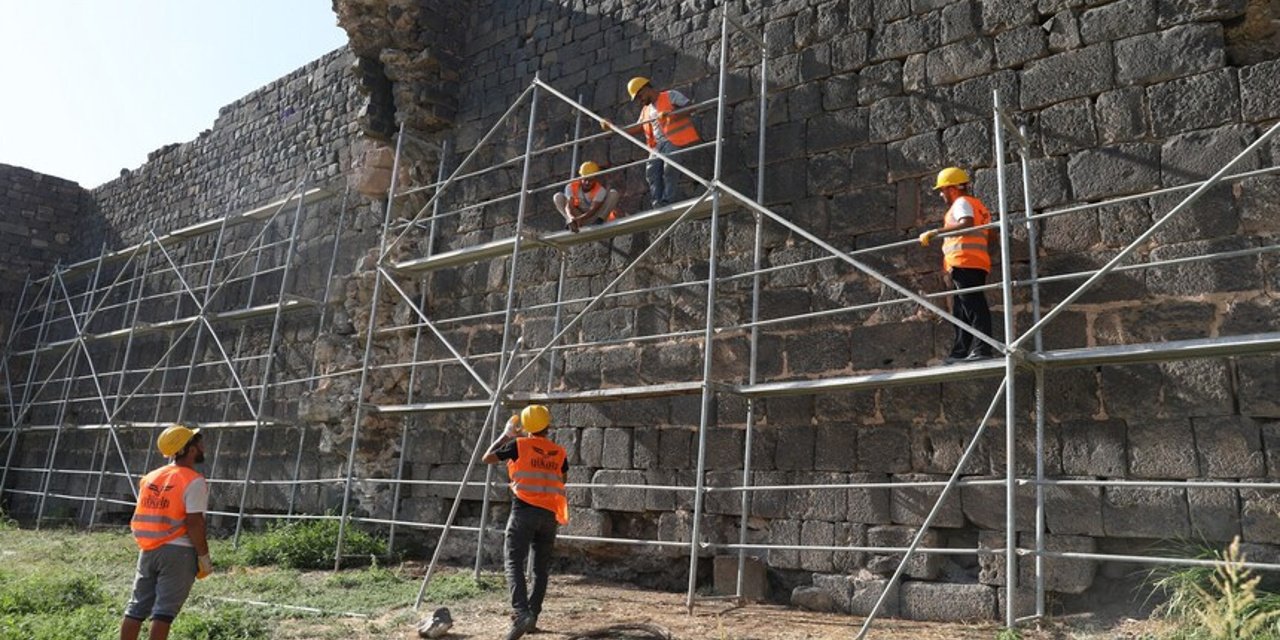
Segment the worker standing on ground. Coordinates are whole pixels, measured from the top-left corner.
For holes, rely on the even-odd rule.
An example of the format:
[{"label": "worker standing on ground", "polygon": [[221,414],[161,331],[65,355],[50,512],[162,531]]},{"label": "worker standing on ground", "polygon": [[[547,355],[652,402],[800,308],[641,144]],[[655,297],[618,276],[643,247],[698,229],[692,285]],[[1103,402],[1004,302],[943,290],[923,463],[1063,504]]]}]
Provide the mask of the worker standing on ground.
[{"label": "worker standing on ground", "polygon": [[617,190],[606,187],[595,177],[602,169],[594,160],[581,163],[578,173],[580,178],[567,184],[564,192],[554,194],[553,201],[557,209],[565,219],[567,228],[576,233],[584,223],[601,224],[623,216],[616,208],[620,196]]},{"label": "worker standing on ground", "polygon": [[176,424],[162,431],[157,441],[158,451],[172,462],[149,473],[141,479],[138,502],[131,522],[132,532],[140,551],[131,599],[127,604],[120,630],[121,640],[137,639],[144,619],[151,618],[150,640],[166,640],[170,626],[185,602],[196,578],[202,578],[213,572],[206,536],[205,512],[207,508],[208,493],[205,478],[193,467],[205,460],[200,430]]},{"label": "worker standing on ground", "polygon": [[[948,208],[945,214],[943,228],[924,231],[918,238],[922,246],[927,246],[936,235],[985,225],[991,222],[990,212],[979,199],[969,194],[970,182],[967,173],[960,168],[947,167],[938,174],[934,189],[939,192]],[[989,229],[973,231],[948,235],[943,240],[943,266],[952,287],[958,291],[984,285],[992,266],[988,247]],[[952,314],[984,335],[991,336],[991,316],[985,293],[980,290],[952,294]],[[953,346],[944,362],[972,361],[992,358],[991,346],[959,326],[955,326]]]},{"label": "worker standing on ground", "polygon": [[[483,461],[488,464],[506,461],[509,480],[514,495],[506,531],[504,548],[505,568],[513,611],[513,621],[506,640],[516,640],[536,628],[547,586],[558,526],[568,523],[568,508],[564,480],[568,470],[567,455],[563,448],[545,436],[550,424],[550,413],[544,405],[531,405],[509,420],[503,434],[493,442],[483,456]],[[532,591],[528,590],[525,579],[525,564],[531,548],[534,577]]]},{"label": "worker standing on ground", "polygon": [[[670,155],[679,148],[698,143],[700,139],[688,114],[674,112],[690,104],[689,98],[674,90],[660,91],[654,87],[649,79],[644,77],[634,77],[627,84],[627,89],[632,101],[638,100],[643,104],[639,120],[623,130],[634,136],[643,130],[648,147],[652,150],[650,159],[646,167],[646,180],[649,186],[651,205],[656,208],[676,201],[678,194],[679,170],[665,162],[653,152]],[[605,129],[613,129],[612,123],[602,120],[600,124]]]}]

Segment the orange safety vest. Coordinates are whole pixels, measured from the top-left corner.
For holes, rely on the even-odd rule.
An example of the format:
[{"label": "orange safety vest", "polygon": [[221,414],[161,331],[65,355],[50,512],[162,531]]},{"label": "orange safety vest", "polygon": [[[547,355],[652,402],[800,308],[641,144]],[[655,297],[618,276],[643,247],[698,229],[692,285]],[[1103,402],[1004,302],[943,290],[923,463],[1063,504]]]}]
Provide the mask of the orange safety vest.
[{"label": "orange safety vest", "polygon": [[[570,202],[573,208],[578,209],[582,209],[581,180],[575,180],[569,184],[570,198]],[[590,202],[594,202],[600,195],[604,188],[600,182],[596,181],[594,187],[587,193],[587,198]],[[616,209],[608,212],[605,218],[608,221],[613,221],[622,216]]]},{"label": "orange safety vest", "polygon": [[155,549],[182,536],[187,533],[184,495],[188,487],[195,479],[203,477],[199,472],[187,467],[171,464],[150,472],[141,480],[138,503],[131,521],[131,529],[139,548],[145,551]]},{"label": "orange safety vest", "polygon": [[[679,114],[671,114],[664,124],[660,122],[664,136],[679,148],[701,141],[687,112]],[[653,129],[654,122],[661,113],[669,114],[675,110],[668,91],[661,91],[653,105],[647,105],[642,112],[643,127],[649,148],[656,148],[657,142]]]},{"label": "orange safety vest", "polygon": [[517,459],[508,461],[507,466],[511,489],[517,498],[525,503],[552,511],[560,525],[568,524],[568,507],[562,471],[566,458],[566,452],[561,446],[544,437],[530,436],[517,439]]},{"label": "orange safety vest", "polygon": [[[946,237],[942,245],[944,270],[949,271],[955,267],[978,269],[989,272],[991,268],[991,260],[988,248],[988,231],[984,229]],[[961,196],[955,201],[964,200],[971,205],[974,211],[973,225],[978,226],[989,224],[991,220],[990,212],[980,200],[971,196]],[[950,226],[959,222],[951,216],[955,203],[948,209],[945,216],[945,225]]]}]

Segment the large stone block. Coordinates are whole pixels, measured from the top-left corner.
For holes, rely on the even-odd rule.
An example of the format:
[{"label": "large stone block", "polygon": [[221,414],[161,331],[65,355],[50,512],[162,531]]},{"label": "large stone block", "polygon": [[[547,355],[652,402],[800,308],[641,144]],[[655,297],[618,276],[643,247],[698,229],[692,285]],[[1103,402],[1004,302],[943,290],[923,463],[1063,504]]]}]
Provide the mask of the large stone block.
[{"label": "large stone block", "polygon": [[[1056,534],[1076,534],[1098,536],[1104,535],[1102,511],[1101,488],[1096,486],[1078,485],[1053,485],[1045,488],[1045,503],[1046,525],[1049,531]],[[1061,478],[1065,480],[1076,478]]]},{"label": "large stone block", "polygon": [[[788,517],[790,496],[794,491],[786,490],[762,490],[750,492],[750,512],[752,516],[772,519]],[[790,473],[779,471],[758,471],[752,473],[752,485],[777,487],[792,485]]]},{"label": "large stone block", "polygon": [[1023,110],[1035,109],[1069,99],[1095,95],[1112,88],[1113,62],[1109,47],[1104,44],[1098,44],[1067,52],[1027,63],[1021,75],[1020,103]]},{"label": "large stone block", "polygon": [[984,33],[993,34],[1020,26],[1034,23],[1037,18],[1035,7],[1031,3],[1014,0],[989,0],[980,3],[981,7],[982,28]]},{"label": "large stone block", "polygon": [[1061,429],[1063,472],[1072,475],[1087,475],[1114,478],[1124,478],[1127,472],[1126,447],[1126,424],[1119,420],[1099,421],[1082,420],[1062,423]]},{"label": "large stone block", "polygon": [[890,142],[885,149],[889,168],[889,180],[894,182],[907,178],[925,176],[933,173],[939,165],[943,163],[943,151],[937,132],[927,132],[898,141]]},{"label": "large stone block", "polygon": [[1273,89],[1280,84],[1280,61],[1272,60],[1263,63],[1241,68],[1239,72],[1239,81],[1242,117],[1247,121],[1256,122],[1280,118],[1280,98]]},{"label": "large stone block", "polygon": [[1206,488],[1188,487],[1187,492],[1191,530],[1195,540],[1226,542],[1231,540],[1241,532],[1239,495],[1236,489],[1220,488]]},{"label": "large stone block", "polygon": [[[774,519],[769,522],[769,536],[770,544],[788,546],[795,546],[800,544],[801,522],[796,520]],[[780,569],[800,569],[800,554],[798,550],[792,549],[769,549],[767,558],[769,566]]]},{"label": "large stone block", "polygon": [[884,488],[852,488],[847,491],[846,502],[848,507],[847,520],[852,523],[871,524],[887,524],[891,522],[890,501],[890,486],[886,474],[866,473],[853,473],[848,478],[850,484],[884,484]]},{"label": "large stone block", "polygon": [[643,485],[647,483],[644,473],[640,471],[631,471],[603,469],[595,472],[591,479],[592,484],[599,485],[591,489],[592,494],[591,505],[593,509],[630,512],[644,512],[646,489],[613,487],[606,485]]},{"label": "large stone block", "polygon": [[[800,542],[803,546],[831,547],[835,545],[835,525],[830,522],[812,520],[807,520],[802,523]],[[808,571],[829,572],[833,570],[833,552],[828,550],[805,550],[800,552],[800,568]]]},{"label": "large stone block", "polygon": [[[964,515],[972,525],[984,529],[1004,529],[1006,521],[1006,487],[1001,484],[987,484],[985,485],[967,485],[960,487],[961,498]],[[1035,487],[1028,485],[1015,487],[1015,529],[1021,531],[1030,531],[1035,529],[1036,495]],[[997,480],[1000,478],[967,478],[973,480]]]},{"label": "large stone block", "polygon": [[821,373],[846,370],[849,365],[849,336],[847,332],[835,330],[822,330],[805,332],[789,336],[785,342],[788,358],[788,368],[792,373],[799,374]]},{"label": "large stone block", "polygon": [[1171,416],[1214,416],[1231,414],[1233,405],[1231,373],[1228,360],[1199,359],[1167,362],[1159,365],[1164,382],[1162,390],[1163,414]]},{"label": "large stone block", "polygon": [[[1235,258],[1191,262],[1158,267],[1148,274],[1147,282],[1151,292],[1159,294],[1189,296],[1263,289],[1260,259],[1255,255],[1242,255]],[[1253,238],[1226,237],[1212,240],[1186,242],[1155,247],[1151,253],[1152,261],[1159,261],[1232,252],[1246,251],[1256,248],[1256,242]]]},{"label": "large stone block", "polygon": [[1191,22],[1221,21],[1239,17],[1245,13],[1247,4],[1246,0],[1163,0],[1157,3],[1158,9],[1158,25],[1162,27]]},{"label": "large stone block", "polygon": [[[1240,227],[1240,217],[1232,191],[1232,185],[1220,184],[1203,192],[1199,199],[1168,220],[1152,237],[1156,244],[1169,244],[1188,241],[1217,238],[1237,234]],[[1187,193],[1168,193],[1150,198],[1153,213],[1157,218],[1171,211],[1185,199]]]},{"label": "large stone block", "polygon": [[1185,489],[1157,487],[1106,487],[1103,496],[1103,514],[1104,528],[1107,536],[1164,539],[1186,537],[1190,532]]},{"label": "large stone block", "polygon": [[[868,141],[868,111],[864,108],[847,108],[817,115],[808,120],[806,128],[806,147],[809,153],[855,147]],[[806,184],[802,179],[801,184]]]},{"label": "large stone block", "polygon": [[892,424],[875,425],[859,428],[857,434],[857,446],[854,469],[858,471],[873,472],[902,473],[911,470],[911,442],[909,429],[906,424]]},{"label": "large stone block", "polygon": [[1042,110],[1039,117],[1041,144],[1046,154],[1059,155],[1097,146],[1097,137],[1091,100],[1079,99],[1053,105]]},{"label": "large stone block", "polygon": [[604,430],[602,453],[600,466],[612,469],[629,469],[632,463],[633,447],[632,433],[630,429],[609,428]]},{"label": "large stone block", "polygon": [[1244,233],[1273,233],[1280,232],[1280,176],[1269,175],[1247,178],[1238,182],[1237,197],[1243,229]]},{"label": "large stone block", "polygon": [[1162,31],[1118,40],[1114,44],[1116,82],[1122,86],[1151,84],[1215,69],[1221,68],[1225,61],[1224,41],[1221,24],[1196,24],[1176,27]]},{"label": "large stone block", "polygon": [[[1045,588],[1049,591],[1078,594],[1086,591],[1092,584],[1097,568],[1095,561],[1082,559],[1049,557],[1044,559]],[[1084,536],[1045,535],[1044,545],[1045,551],[1091,553],[1097,549],[1093,538]],[[1004,553],[996,554],[983,554],[978,557],[981,569],[979,580],[984,584],[995,586],[1006,586],[1006,570]],[[979,536],[979,549],[1003,549],[1006,544],[1006,537],[1003,531],[980,531]],[[1018,565],[1018,587],[1034,585],[1035,577],[1034,559],[1020,558]],[[1035,549],[1035,539],[1032,533],[1020,533],[1018,539],[1018,547]]]},{"label": "large stone block", "polygon": [[1237,362],[1238,381],[1237,391],[1239,398],[1241,413],[1257,417],[1280,418],[1280,358],[1270,356],[1241,358]]},{"label": "large stone block", "polygon": [[[874,526],[867,529],[867,547],[903,549],[909,547],[918,530],[910,527],[892,526]],[[937,577],[941,564],[941,557],[935,554],[916,552],[907,562],[903,575],[928,581]],[[867,570],[880,575],[892,575],[902,562],[903,553],[891,553],[871,554],[867,561]],[[935,530],[928,530],[923,537],[918,548],[938,548],[940,538]]]},{"label": "large stone block", "polygon": [[1280,544],[1280,492],[1272,489],[1241,489],[1240,493],[1241,505],[1241,525],[1244,541],[1254,543]]},{"label": "large stone block", "polygon": [[963,81],[951,87],[952,107],[956,121],[965,122],[978,119],[989,120],[991,115],[993,91],[998,91],[1003,104],[1013,104],[1020,94],[1020,74],[1012,70],[1003,70]]},{"label": "large stone block", "polygon": [[[1169,186],[1201,181],[1211,176],[1242,152],[1258,137],[1253,125],[1231,125],[1210,130],[1196,131],[1171,137],[1164,142],[1161,149],[1162,182]],[[1265,163],[1254,153],[1243,157],[1233,166],[1232,173],[1255,170]],[[1184,197],[1190,192],[1183,192]]]},{"label": "large stone block", "polygon": [[[691,429],[680,427],[668,427],[660,430],[658,438],[659,446],[658,467],[666,469],[687,469],[692,467],[692,456],[694,433]],[[587,443],[586,430],[584,430],[583,445]]]},{"label": "large stone block", "polygon": [[[882,578],[867,570],[861,570],[852,575],[846,576],[840,576],[849,582],[850,594],[847,612],[856,616],[867,616],[872,614],[875,607],[889,585],[888,579]],[[878,613],[890,617],[898,617],[900,613],[900,582],[894,584],[892,588],[885,597]]]},{"label": "large stone block", "polygon": [[1075,197],[1083,199],[1095,199],[1137,193],[1152,190],[1160,185],[1159,149],[1154,145],[1143,143],[1117,145],[1082,151],[1071,155],[1067,165],[1067,171]]},{"label": "large stone block", "polygon": [[[918,96],[885,97],[877,101],[870,107],[869,118],[869,141],[874,142],[888,142],[906,139],[919,134],[933,133],[951,124],[951,117],[943,103]],[[890,161],[891,168],[894,162]]]},{"label": "large stone block", "polygon": [[1190,421],[1185,418],[1153,419],[1133,420],[1128,424],[1129,468],[1132,477],[1160,479],[1181,479],[1198,477],[1199,471],[1196,448]]},{"label": "large stone block", "polygon": [[[746,555],[742,573],[742,596],[749,601],[757,602],[764,601],[768,595],[768,583],[765,565],[760,559]],[[713,592],[718,595],[730,595],[738,593],[738,582],[739,568],[738,555],[716,555],[713,562]]]},{"label": "large stone block", "polygon": [[1151,111],[1154,131],[1157,136],[1168,136],[1192,130],[1218,126],[1234,121],[1240,111],[1238,83],[1235,70],[1228,68],[1180,78],[1148,87],[1147,96]]},{"label": "large stone block", "polygon": [[935,12],[921,16],[913,16],[885,24],[873,32],[871,43],[871,60],[878,61],[905,57],[910,54],[923,52],[937,46],[940,38],[939,16]]},{"label": "large stone block", "polygon": [[856,438],[857,430],[852,424],[838,424],[821,425],[816,428],[816,442],[814,468],[818,470],[833,471],[849,471],[854,466],[851,459],[856,449]]},{"label": "large stone block", "polygon": [[902,82],[902,64],[896,60],[890,60],[882,63],[867,66],[860,71],[858,95],[859,104],[866,106],[886,97],[901,95],[903,91]]},{"label": "large stone block", "polygon": [[[912,449],[912,471],[949,474],[955,469],[977,430],[977,426],[973,424],[963,425],[952,423],[929,422],[913,425],[911,429]],[[987,447],[985,441],[978,444],[960,472],[966,475],[981,474],[986,472],[989,464]]]},{"label": "large stone block", "polygon": [[904,619],[944,622],[990,620],[996,615],[996,589],[980,584],[961,584],[909,581],[902,584],[900,595],[900,613]]},{"label": "large stone block", "polygon": [[1206,477],[1223,478],[1257,477],[1266,474],[1259,425],[1251,419],[1244,416],[1194,417],[1195,444],[1201,472]]},{"label": "large stone block", "polygon": [[790,515],[797,519],[826,521],[830,522],[843,521],[847,516],[846,489],[829,489],[822,485],[832,485],[845,484],[849,481],[846,475],[838,473],[798,472],[792,474],[791,484],[815,485],[820,488],[794,490],[793,495],[794,499],[788,501]]},{"label": "large stone block", "polygon": [[1154,31],[1156,24],[1156,0],[1121,0],[1117,2],[1086,10],[1080,15],[1080,30],[1083,41],[1087,44],[1119,39]]},{"label": "large stone block", "polygon": [[1038,25],[1025,25],[995,35],[995,49],[996,67],[1001,69],[1019,67],[1030,61],[1044,57],[1048,54],[1048,43],[1045,31]]},{"label": "large stone block", "polygon": [[1142,87],[1124,87],[1099,94],[1095,106],[1099,139],[1104,144],[1112,144],[1120,142],[1131,142],[1145,137],[1150,128],[1147,116],[1146,93]]},{"label": "large stone block", "polygon": [[963,0],[958,2],[946,3],[941,8],[940,22],[941,36],[941,44],[948,44],[967,39],[977,35],[979,26],[979,10],[974,0]]},{"label": "large stone block", "polygon": [[981,166],[990,163],[992,156],[990,128],[987,122],[979,120],[959,124],[949,127],[943,131],[942,140],[945,156],[950,162],[960,166]]},{"label": "large stone block", "polygon": [[931,85],[945,85],[981,75],[990,71],[992,67],[993,52],[989,41],[982,39],[973,39],[943,46],[927,52],[926,71],[928,80]]},{"label": "large stone block", "polygon": [[[942,486],[904,486],[896,485],[891,491],[890,511],[893,522],[901,524],[914,525],[922,524],[942,494]],[[959,493],[953,489],[946,499],[931,524],[934,527],[963,527],[965,522]],[[894,476],[895,483],[908,482],[946,482],[947,476],[938,474],[899,474]]]}]

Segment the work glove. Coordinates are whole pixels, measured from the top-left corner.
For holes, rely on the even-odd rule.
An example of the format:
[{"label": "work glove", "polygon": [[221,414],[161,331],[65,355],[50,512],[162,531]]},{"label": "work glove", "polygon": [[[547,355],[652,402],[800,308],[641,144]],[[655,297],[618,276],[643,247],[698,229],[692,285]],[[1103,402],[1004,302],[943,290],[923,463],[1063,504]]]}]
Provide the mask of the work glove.
[{"label": "work glove", "polygon": [[198,569],[196,577],[199,579],[203,579],[209,576],[213,571],[213,567],[210,555],[209,554],[206,554],[198,556]]},{"label": "work glove", "polygon": [[664,125],[668,124],[671,118],[671,114],[668,112],[659,112],[658,116],[658,120],[660,124]]},{"label": "work glove", "polygon": [[520,419],[518,415],[512,415],[508,421],[504,432],[504,436],[513,437],[511,438],[517,437],[520,423]]},{"label": "work glove", "polygon": [[609,131],[614,128],[612,123],[607,120],[602,119],[598,121],[601,129],[604,131]]},{"label": "work glove", "polygon": [[919,235],[919,241],[921,245],[927,247],[930,243],[933,238],[938,234],[938,230],[927,230]]}]

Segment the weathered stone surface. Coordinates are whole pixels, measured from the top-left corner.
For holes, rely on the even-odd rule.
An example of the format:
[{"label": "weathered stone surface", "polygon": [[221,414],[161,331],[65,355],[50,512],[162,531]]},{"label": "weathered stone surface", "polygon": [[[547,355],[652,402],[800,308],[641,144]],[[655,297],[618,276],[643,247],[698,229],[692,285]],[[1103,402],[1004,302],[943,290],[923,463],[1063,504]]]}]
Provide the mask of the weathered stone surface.
[{"label": "weathered stone surface", "polygon": [[1159,479],[1177,479],[1197,477],[1199,470],[1194,439],[1189,419],[1162,419],[1132,420],[1128,425],[1129,469],[1133,477]]},{"label": "weathered stone surface", "polygon": [[1106,487],[1103,494],[1103,517],[1105,533],[1109,536],[1165,539],[1183,537],[1189,535],[1189,521],[1185,490],[1176,488],[1122,487]]},{"label": "weathered stone surface", "polygon": [[[832,547],[835,543],[835,527],[834,523],[815,520],[804,520],[801,527],[800,544],[809,547]],[[800,554],[800,568],[809,571],[829,572],[833,570],[833,552],[828,550],[802,550]]]},{"label": "weathered stone surface", "polygon": [[[941,495],[942,487],[895,486],[891,492],[891,517],[896,524],[918,525],[922,523]],[[931,526],[936,527],[960,527],[964,525],[964,516],[961,506],[961,499],[959,494],[953,490],[947,497]],[[924,474],[899,474],[894,476],[894,482],[945,482],[947,477],[942,475]]]},{"label": "weathered stone surface", "polygon": [[1280,544],[1280,493],[1274,490],[1240,489],[1241,509],[1240,515],[1243,540],[1247,542],[1274,544]]},{"label": "weathered stone surface", "polygon": [[838,603],[827,590],[817,586],[807,586],[801,585],[793,589],[790,602],[792,606],[812,611],[825,612],[836,612],[840,610]]},{"label": "weathered stone surface", "polygon": [[1097,138],[1091,102],[1085,98],[1054,105],[1042,110],[1040,116],[1040,134],[1042,147],[1047,154],[1058,155],[1093,147],[1097,145]]},{"label": "weathered stone surface", "polygon": [[1145,90],[1140,87],[1124,87],[1110,91],[1104,92],[1097,97],[1095,107],[1099,139],[1104,144],[1113,144],[1119,142],[1129,142],[1144,138],[1150,128],[1148,121]]},{"label": "weathered stone surface", "polygon": [[[606,486],[598,486],[591,489],[592,496],[591,505],[593,509],[632,512],[643,512],[645,503],[645,490],[638,488],[614,488]],[[642,471],[628,471],[603,469],[595,472],[590,481],[596,485],[644,485],[647,481]]]},{"label": "weathered stone surface", "polygon": [[903,473],[911,469],[910,433],[908,427],[902,424],[886,424],[865,427],[858,430],[856,462],[855,470],[869,472]]},{"label": "weathered stone surface", "polygon": [[1280,62],[1274,60],[1239,69],[1239,81],[1242,116],[1245,120],[1254,122],[1280,118],[1280,98],[1272,88],[1280,85]]},{"label": "weathered stone surface", "polygon": [[890,181],[898,181],[906,178],[930,175],[943,161],[942,147],[937,132],[928,132],[899,141],[891,142],[887,145],[887,156]]},{"label": "weathered stone surface", "polygon": [[632,462],[633,448],[632,430],[628,429],[605,429],[604,431],[601,466],[613,469],[629,469]]},{"label": "weathered stone surface", "polygon": [[1080,18],[1080,31],[1083,41],[1087,44],[1123,38],[1153,31],[1156,23],[1156,0],[1121,0],[1083,11]]},{"label": "weathered stone surface", "polygon": [[857,488],[849,489],[846,498],[848,509],[846,520],[853,523],[874,524],[887,524],[891,522],[890,503],[890,491],[888,483],[888,478],[885,474],[871,473],[854,473],[849,476],[849,484],[864,483],[885,483],[886,489],[872,488]]},{"label": "weathered stone surface", "polygon": [[820,488],[797,490],[793,493],[793,499],[789,501],[791,515],[797,519],[812,520],[821,520],[830,522],[843,521],[847,515],[846,491],[842,489],[826,489],[825,485],[847,484],[847,475],[838,473],[806,472],[797,472],[792,474],[791,480],[792,484],[819,485]]},{"label": "weathered stone surface", "polygon": [[949,127],[943,131],[942,142],[945,156],[948,160],[959,166],[980,166],[991,162],[992,152],[990,141],[990,128],[987,122],[980,121],[966,122]]},{"label": "weathered stone surface", "polygon": [[996,615],[996,594],[993,588],[978,584],[933,583],[914,581],[903,582],[900,594],[900,612],[903,618],[912,620],[939,621],[990,620]]},{"label": "weathered stone surface", "polygon": [[[873,573],[865,570],[861,570],[850,576],[841,576],[849,581],[851,591],[847,612],[853,615],[864,616],[870,615],[873,609],[888,585],[888,580],[880,577]],[[879,614],[897,618],[900,612],[900,581],[890,590],[879,610]]]},{"label": "weathered stone surface", "polygon": [[[1048,557],[1044,559],[1045,590],[1063,593],[1084,593],[1092,584],[1097,568],[1097,562],[1090,560]],[[1097,549],[1093,538],[1084,536],[1047,535],[1044,539],[1044,547],[1047,551],[1091,553]],[[1005,555],[979,554],[980,571],[979,579],[984,584],[994,586],[1006,586]],[[1003,531],[981,531],[979,535],[979,549],[1003,549],[1006,544],[1006,537]],[[1033,560],[1024,557],[1018,564],[1018,587],[1034,584],[1035,569]],[[1017,544],[1024,548],[1035,548],[1034,534],[1020,533]]]},{"label": "weathered stone surface", "polygon": [[[1004,529],[1006,521],[1005,485],[966,485],[959,488],[964,515],[971,524],[982,529]],[[1015,488],[1015,529],[1022,531],[1034,530],[1035,524],[1036,494],[1034,486],[1026,485]],[[970,477],[974,480],[993,480],[997,478]]]},{"label": "weathered stone surface", "polygon": [[1081,39],[1079,31],[1079,24],[1074,11],[1060,11],[1041,26],[1048,32],[1048,44],[1050,51],[1056,53],[1076,49],[1081,45]]},{"label": "weathered stone surface", "polygon": [[1143,192],[1156,188],[1160,183],[1159,149],[1152,144],[1137,143],[1117,145],[1082,151],[1071,156],[1066,167],[1073,191],[1078,198],[1092,199]]},{"label": "weathered stone surface", "polygon": [[982,28],[985,33],[991,34],[1034,22],[1036,18],[1035,8],[1029,3],[1016,0],[989,0],[981,3]]},{"label": "weathered stone surface", "polygon": [[[1260,262],[1257,256],[1243,255],[1239,257],[1170,265],[1154,269],[1148,275],[1147,284],[1153,293],[1172,295],[1201,295],[1213,292],[1246,291],[1262,288],[1262,275]],[[1255,240],[1232,236],[1213,240],[1186,242],[1158,247],[1151,252],[1152,260],[1169,260],[1222,253],[1247,251],[1255,248]]]},{"label": "weathered stone surface", "polygon": [[1237,17],[1244,13],[1247,4],[1246,0],[1168,0],[1157,3],[1159,9],[1158,26],[1163,27],[1190,22],[1225,20]]},{"label": "weathered stone surface", "polygon": [[1018,67],[1030,61],[1044,57],[1048,54],[1048,41],[1044,30],[1037,25],[1027,25],[1005,31],[995,36],[995,55],[997,68],[1005,68]]},{"label": "weathered stone surface", "polygon": [[882,98],[874,103],[870,110],[870,142],[885,142],[905,139],[918,134],[933,133],[951,123],[943,104],[922,97],[912,96]]},{"label": "weathered stone surface", "polygon": [[941,30],[941,44],[948,44],[973,37],[977,34],[979,26],[979,13],[977,5],[973,0],[962,0],[958,2],[944,4],[941,8],[940,26]]},{"label": "weathered stone surface", "polygon": [[1113,60],[1107,45],[1098,44],[1029,62],[1021,74],[1021,86],[1020,101],[1022,109],[1034,109],[1073,98],[1095,95],[1112,88]]},{"label": "weathered stone surface", "polygon": [[861,105],[869,105],[885,97],[902,95],[902,67],[900,62],[895,59],[881,63],[867,66],[860,71],[859,78],[858,98]]},{"label": "weathered stone surface", "polygon": [[[1162,183],[1170,186],[1202,181],[1211,176],[1246,149],[1258,136],[1251,125],[1233,125],[1210,130],[1196,131],[1171,137],[1161,146]],[[1258,169],[1262,163],[1255,153],[1243,157],[1232,167],[1231,174]]]},{"label": "weathered stone surface", "polygon": [[1235,119],[1240,110],[1238,83],[1235,69],[1220,69],[1201,74],[1184,77],[1148,87],[1147,96],[1151,110],[1154,132],[1160,136],[1167,136],[1191,130],[1216,126],[1228,123]]},{"label": "weathered stone surface", "polygon": [[1225,57],[1221,24],[1198,24],[1181,26],[1154,33],[1139,35],[1114,42],[1115,64],[1115,81],[1122,86],[1151,84],[1215,69],[1222,68]]},{"label": "weathered stone surface", "polygon": [[1191,529],[1194,539],[1210,541],[1229,541],[1241,533],[1240,517],[1240,504],[1237,490],[1222,488],[1204,488],[1188,487],[1187,494]]},{"label": "weathered stone surface", "polygon": [[[768,584],[765,564],[759,559],[749,555],[745,559],[742,584],[742,596],[748,600],[757,602],[766,600],[768,593]],[[713,562],[713,588],[716,595],[732,595],[738,593],[738,555],[716,555]]]},{"label": "weathered stone surface", "polygon": [[1280,359],[1272,357],[1251,357],[1238,360],[1238,391],[1242,412],[1252,416],[1280,418]]},{"label": "weathered stone surface", "polygon": [[[896,526],[874,526],[867,529],[867,546],[882,548],[907,548],[918,531],[915,528]],[[917,552],[911,556],[904,571],[904,576],[927,580],[936,578],[942,559],[937,555]],[[867,570],[880,575],[891,575],[902,562],[903,553],[870,554],[867,561]],[[923,548],[937,548],[940,539],[936,531],[930,529],[924,535],[919,546]]]},{"label": "weathered stone surface", "polygon": [[[774,519],[769,522],[769,539],[773,545],[800,545],[801,522],[796,520]],[[793,549],[768,549],[768,564],[772,567],[782,569],[800,569],[800,551]]]},{"label": "weathered stone surface", "polygon": [[[912,450],[912,469],[919,472],[948,474],[952,472],[959,463],[964,451],[971,441],[976,431],[976,424],[965,427],[951,423],[941,423],[931,422],[915,425],[911,428]],[[979,443],[962,469],[962,473],[968,475],[985,473],[988,468],[988,455],[985,443]]]},{"label": "weathered stone surface", "polygon": [[1063,449],[1062,456],[1064,473],[1072,475],[1092,475],[1116,478],[1124,478],[1127,472],[1126,447],[1126,424],[1121,420],[1100,421],[1084,420],[1062,423],[1060,431]]},{"label": "weathered stone surface", "polygon": [[[1046,524],[1049,531],[1056,534],[1077,534],[1095,536],[1104,536],[1102,511],[1101,488],[1094,486],[1056,485],[1045,488],[1045,502]],[[1065,477],[1064,479],[1093,479]]]},{"label": "weathered stone surface", "polygon": [[1224,478],[1255,477],[1264,475],[1264,463],[1259,425],[1251,419],[1242,416],[1199,417],[1193,420],[1196,442],[1196,449],[1202,474],[1207,477]]},{"label": "weathered stone surface", "polygon": [[974,77],[990,71],[992,67],[993,52],[988,40],[974,39],[948,45],[929,51],[927,55],[927,80],[934,85],[943,85]]},{"label": "weathered stone surface", "polygon": [[923,52],[937,46],[940,37],[939,17],[935,12],[921,16],[913,16],[885,24],[873,33],[871,41],[871,59],[877,61],[895,58],[901,58],[913,53]]}]

